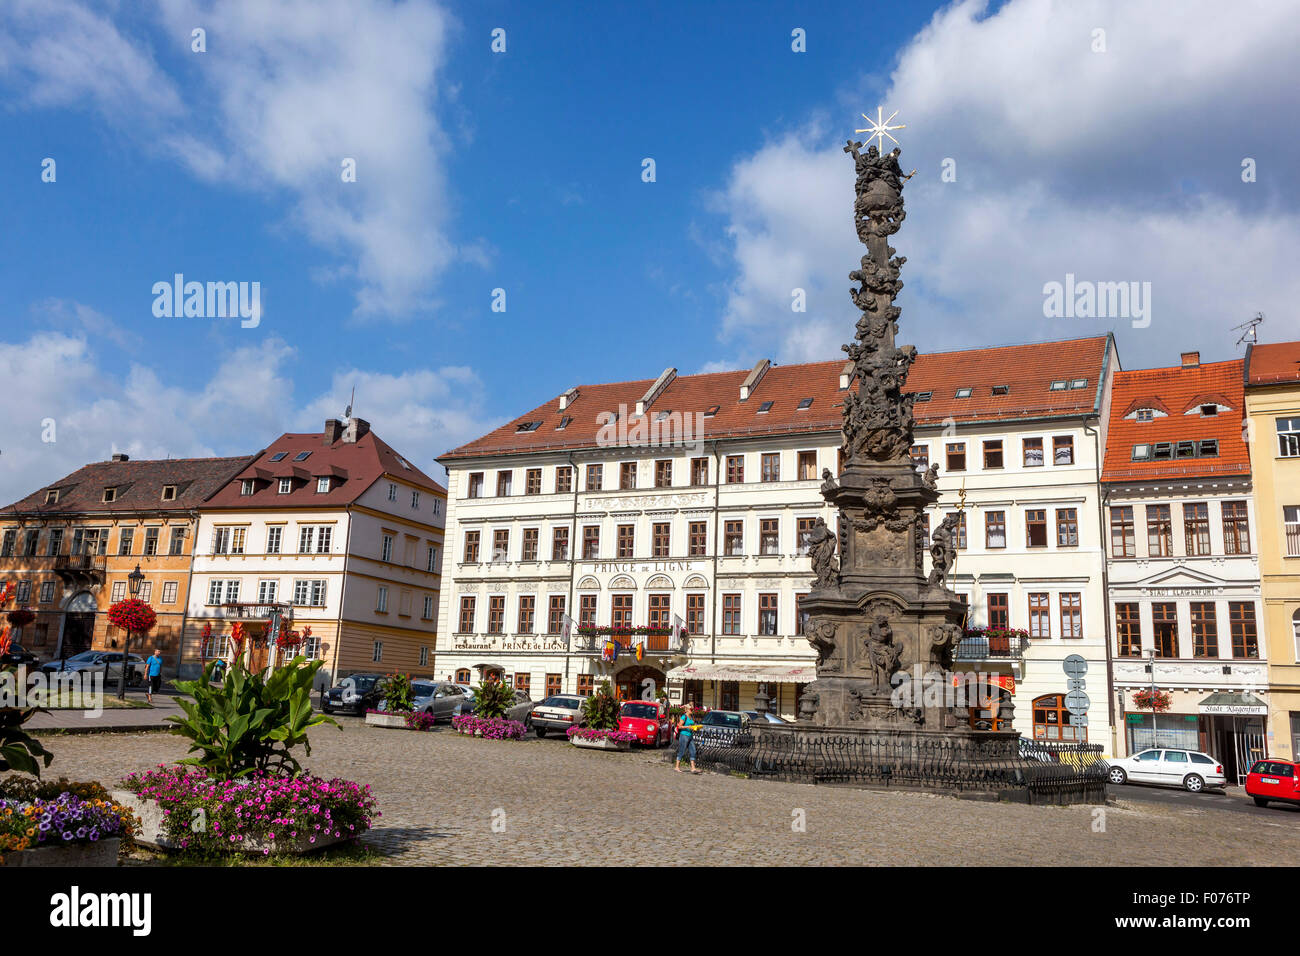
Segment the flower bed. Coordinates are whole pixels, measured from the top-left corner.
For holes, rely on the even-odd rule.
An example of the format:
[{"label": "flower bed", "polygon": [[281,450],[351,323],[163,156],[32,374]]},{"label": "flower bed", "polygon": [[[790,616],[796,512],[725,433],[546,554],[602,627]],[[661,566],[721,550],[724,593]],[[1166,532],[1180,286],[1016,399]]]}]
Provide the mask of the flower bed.
[{"label": "flower bed", "polygon": [[570,727],[566,733],[568,739],[578,738],[588,740],[606,739],[616,742],[622,742],[631,743],[636,741],[636,735],[628,731],[614,730],[600,730],[583,727]]},{"label": "flower bed", "polygon": [[[4,862],[5,854],[59,847],[69,848],[106,841],[129,841],[134,831],[135,820],[129,809],[110,800],[98,797],[84,798],[72,792],[64,792],[51,799],[37,797],[29,800],[0,798],[0,862]],[[115,863],[115,851],[110,855]]]},{"label": "flower bed", "polygon": [[521,739],[527,734],[527,727],[521,722],[503,718],[485,718],[470,714],[462,714],[452,717],[452,727],[459,733],[471,736],[479,736],[489,739]]},{"label": "flower bed", "polygon": [[181,767],[160,765],[154,770],[130,774],[121,785],[147,804],[156,804],[163,816],[161,830],[170,844],[181,850],[202,850],[212,852],[302,852],[363,834],[379,815],[369,788],[343,779],[326,780],[311,775],[283,776],[256,774],[221,782],[201,772]]},{"label": "flower bed", "polygon": [[406,715],[405,720],[406,728],[419,731],[429,731],[434,729],[436,722],[435,714],[423,712],[411,712]]}]

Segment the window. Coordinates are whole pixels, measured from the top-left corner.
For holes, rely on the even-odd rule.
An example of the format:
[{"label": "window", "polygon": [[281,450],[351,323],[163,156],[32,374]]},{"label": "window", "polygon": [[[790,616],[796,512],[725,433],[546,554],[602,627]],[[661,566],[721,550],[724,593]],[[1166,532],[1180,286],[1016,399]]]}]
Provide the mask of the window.
[{"label": "window", "polygon": [[738,556],[743,554],[743,520],[727,520],[724,525],[724,554],[728,556]]},{"label": "window", "polygon": [[1200,556],[1210,554],[1210,541],[1208,515],[1208,507],[1205,502],[1199,503],[1183,503],[1183,510],[1186,544],[1186,552],[1188,556]]},{"label": "window", "polygon": [[1178,656],[1177,612],[1177,604],[1159,602],[1152,604],[1153,636],[1156,658],[1174,658]]},{"label": "window", "polygon": [[984,469],[1000,469],[1004,467],[1003,454],[1003,444],[1001,440],[985,440],[983,443]]},{"label": "window", "polygon": [[760,480],[763,482],[775,482],[780,480],[780,453],[763,453],[761,459],[761,467]]},{"label": "window", "polygon": [[1224,545],[1224,554],[1250,554],[1250,536],[1246,501],[1224,501],[1221,505]]},{"label": "window", "polygon": [[1136,410],[1135,417],[1136,421],[1143,423],[1154,421],[1154,410],[1150,408],[1141,408]]},{"label": "window", "polygon": [[437,547],[433,545],[428,545],[426,551],[426,571],[429,573],[436,573],[437,563]]},{"label": "window", "polygon": [[383,534],[381,548],[381,561],[386,562],[392,562],[393,536],[389,534]]},{"label": "window", "polygon": [[312,606],[321,607],[325,606],[326,590],[326,581],[322,579],[309,580],[295,579],[294,588],[293,604],[303,606]]},{"label": "window", "polygon": [[779,519],[773,518],[771,519],[761,519],[759,523],[760,527],[760,546],[759,553],[763,555],[773,555],[778,554],[779,542]]},{"label": "window", "polygon": [[1136,444],[1132,446],[1131,455],[1131,460],[1136,461],[1144,461],[1150,459],[1151,455],[1151,445],[1147,444]]},{"label": "window", "polygon": [[0,545],[0,557],[11,557],[14,555],[16,539],[16,530],[9,529],[4,532],[2,545]]},{"label": "window", "polygon": [[594,692],[594,674],[579,674],[577,677],[577,693],[581,696],[591,696]]},{"label": "window", "polygon": [[796,540],[797,554],[806,555],[809,551],[811,544],[810,538],[817,519],[810,517],[801,517],[796,519]]},{"label": "window", "polygon": [[1116,604],[1115,609],[1115,641],[1117,641],[1117,652],[1119,657],[1141,657],[1141,620],[1138,604]]},{"label": "window", "polygon": [[743,483],[744,479],[744,456],[740,455],[726,457],[726,483]]},{"label": "window", "polygon": [[817,468],[817,455],[816,451],[802,451],[798,453],[797,470],[797,476],[798,480],[814,480],[818,477]]},{"label": "window", "polygon": [[670,524],[666,522],[652,523],[652,557],[667,557],[671,554],[670,547]]},{"label": "window", "polygon": [[394,503],[397,499],[397,484],[389,482],[388,485],[388,500]]},{"label": "window", "polygon": [[412,490],[411,495],[411,508],[416,509],[419,507],[420,495],[418,490]]},{"label": "window", "polygon": [[986,548],[993,549],[1006,548],[1006,540],[1005,511],[988,511],[985,516],[986,528]]},{"label": "window", "polygon": [[266,552],[269,554],[279,554],[281,551],[281,543],[283,528],[279,526],[270,526],[267,530]]},{"label": "window", "polygon": [[116,495],[116,487],[106,487],[103,491],[102,502],[109,503],[115,501]]},{"label": "window", "polygon": [[487,633],[492,634],[502,634],[504,630],[504,595],[491,595],[489,599]]},{"label": "window", "polygon": [[512,471],[507,470],[497,472],[497,476],[496,497],[507,497],[511,495],[512,491]]},{"label": "window", "polygon": [[1007,385],[996,385],[992,387],[991,394],[994,396],[1004,396],[1010,393],[1010,385]]},{"label": "window", "polygon": [[583,559],[596,559],[599,555],[599,545],[600,527],[596,525],[589,525],[583,527]]},{"label": "window", "polygon": [[[484,487],[484,473],[478,472],[469,474],[468,498],[479,498],[483,497]],[[391,485],[390,500],[396,500],[396,487]]]},{"label": "window", "polygon": [[122,581],[113,583],[111,591],[111,602],[116,603],[125,599],[126,593],[126,582]]},{"label": "window", "polygon": [[536,599],[535,595],[520,595],[519,600],[517,626],[516,633],[529,634],[534,633],[534,620]]},{"label": "window", "polygon": [[556,493],[563,494],[571,493],[572,489],[572,468],[569,466],[562,466],[556,468]]},{"label": "window", "polygon": [[723,594],[723,619],[722,634],[727,635],[739,635],[741,631],[741,601],[742,595],[738,593]]},{"label": "window", "polygon": [[586,627],[590,627],[595,626],[596,622],[597,606],[597,595],[593,594],[580,595],[579,618],[579,626]]},{"label": "window", "polygon": [[59,496],[59,490],[55,489],[46,491],[45,504],[54,504],[58,502]]},{"label": "window", "polygon": [[671,593],[651,593],[648,597],[648,627],[667,630],[671,624],[670,614],[671,610]]},{"label": "window", "polygon": [[461,596],[458,628],[458,632],[464,634],[472,633],[474,629],[476,597],[472,596]]},{"label": "window", "polygon": [[1065,705],[1065,695],[1057,694],[1037,698],[1032,701],[1033,733],[1035,740],[1087,742],[1087,725],[1072,725],[1068,709]]},{"label": "window", "polygon": [[1056,509],[1057,541],[1057,547],[1072,547],[1079,545],[1077,511],[1075,508]]},{"label": "window", "polygon": [[525,488],[525,495],[540,495],[542,483],[542,472],[540,468],[526,469]]},{"label": "window", "polygon": [[464,540],[463,561],[467,563],[477,563],[479,559],[480,531],[466,531]]},{"label": "window", "polygon": [[330,489],[330,476],[322,476],[317,478],[317,493],[327,493]]},{"label": "window", "polygon": [[520,561],[536,561],[538,557],[539,535],[539,528],[523,528]]},{"label": "window", "polygon": [[1048,593],[1030,593],[1028,597],[1029,615],[1029,634],[1031,638],[1050,638],[1050,599]]},{"label": "window", "polygon": [[39,541],[39,530],[28,530],[24,537],[23,554],[26,556],[34,556],[37,554]]},{"label": "window", "polygon": [[509,529],[494,529],[493,536],[493,543],[492,560],[494,563],[505,562],[509,560]]},{"label": "window", "polygon": [[556,430],[563,430],[567,428],[572,421],[572,417],[568,416],[562,416],[556,427]]},{"label": "window", "polygon": [[637,484],[637,462],[622,462],[620,466],[619,486],[620,490],[628,490],[635,489]]},{"label": "window", "polygon": [[707,554],[707,541],[706,522],[700,521],[698,522],[690,522],[688,526],[688,556],[703,556]]},{"label": "window", "polygon": [[657,460],[655,463],[655,487],[658,488],[672,487],[672,460]]},{"label": "window", "polygon": [[163,585],[161,604],[166,605],[171,605],[176,603],[178,588],[178,582],[174,581],[166,581]]},{"label": "window", "polygon": [[1081,620],[1081,593],[1075,592],[1066,592],[1059,595],[1062,637],[1069,639],[1081,639],[1083,635]]},{"label": "window", "polygon": [[374,641],[372,645],[372,663],[378,663],[382,662],[384,645],[382,641]]},{"label": "window", "polygon": [[759,623],[758,633],[762,636],[776,636],[777,632],[778,610],[778,595],[774,593],[759,593]]},{"label": "window", "polygon": [[960,399],[970,398],[973,390],[972,387],[961,387],[956,390],[955,394],[955,398]]},{"label": "window", "polygon": [[585,490],[590,492],[602,490],[603,482],[603,464],[589,464],[586,466],[585,479]]},{"label": "window", "polygon": [[691,486],[706,486],[709,482],[709,459],[704,457],[700,457],[691,459]]},{"label": "window", "polygon": [[[133,528],[121,528],[119,535],[119,555],[129,555],[132,553],[133,541]],[[219,554],[225,552],[215,552]]]},{"label": "window", "polygon": [[611,624],[614,628],[625,629],[630,629],[632,625],[632,613],[633,595],[629,593],[613,594],[611,606]]},{"label": "window", "polygon": [[569,554],[569,530],[566,526],[553,529],[552,550],[552,560],[561,561],[568,560]]},{"label": "window", "polygon": [[1055,436],[1053,441],[1054,465],[1069,465],[1074,464],[1074,441],[1072,436]]},{"label": "window", "polygon": [[259,604],[270,604],[276,602],[278,589],[278,581],[274,580],[259,580],[258,585],[258,597],[257,599]]},{"label": "window", "polygon": [[50,581],[46,581],[41,584],[40,592],[39,603],[44,604],[49,604],[53,602],[54,598],[54,582]]},{"label": "window", "polygon": [[924,471],[928,469],[929,465],[929,448],[928,444],[917,444],[911,446],[909,453],[912,462],[917,471]]},{"label": "window", "polygon": [[278,484],[278,494],[287,494],[292,492],[292,478],[280,478]]},{"label": "window", "polygon": [[1300,457],[1300,418],[1292,417],[1276,419],[1279,453],[1279,457]]},{"label": "window", "polygon": [[1044,450],[1042,438],[1026,438],[1022,440],[1023,463],[1024,467],[1036,467],[1044,465]]},{"label": "window", "polygon": [[1191,629],[1193,640],[1193,657],[1204,658],[1218,658],[1216,610],[1213,602],[1191,602],[1190,609]]},{"label": "window", "polygon": [[989,593],[987,597],[988,628],[1005,630],[1009,628],[1009,595],[1005,593]]},{"label": "window", "polygon": [[48,535],[47,554],[50,556],[56,556],[60,554],[63,537],[63,529],[51,529]]},{"label": "window", "polygon": [[169,547],[169,554],[175,556],[183,554],[185,534],[185,529],[182,525],[171,528]]},{"label": "window", "polygon": [[705,633],[705,596],[701,594],[686,594],[686,633]]},{"label": "window", "polygon": [[1048,547],[1047,513],[1045,509],[1031,509],[1026,511],[1026,530],[1028,547]]},{"label": "window", "polygon": [[553,635],[560,634],[563,630],[563,620],[566,610],[566,595],[550,595],[549,600],[547,626],[547,633]]},{"label": "window", "polygon": [[634,526],[630,524],[617,525],[616,534],[616,558],[633,558],[635,553],[634,540]]},{"label": "window", "polygon": [[377,596],[375,609],[377,613],[387,613],[388,609],[388,587],[380,585],[377,589]]},{"label": "window", "polygon": [[1283,507],[1284,525],[1284,535],[1286,543],[1286,555],[1291,556],[1300,556],[1300,506],[1291,505]]},{"label": "window", "polygon": [[1070,388],[1071,390],[1086,388],[1088,380],[1085,378],[1080,379],[1073,379],[1070,383]]},{"label": "window", "polygon": [[964,471],[966,467],[966,446],[964,442],[946,443],[946,470],[950,472],[955,471]]},{"label": "window", "polygon": [[1111,517],[1110,522],[1112,553],[1113,557],[1135,557],[1134,519],[1132,506],[1112,506],[1110,510]]},{"label": "window", "polygon": [[1172,555],[1172,533],[1171,510],[1169,505],[1147,505],[1146,512],[1149,557],[1166,557]]},{"label": "window", "polygon": [[1234,658],[1257,659],[1259,655],[1254,602],[1229,602],[1230,625]]},{"label": "window", "polygon": [[956,521],[956,529],[957,546],[958,550],[965,550],[967,547],[967,530],[966,515],[964,511],[962,512],[949,512],[948,515],[954,517]]},{"label": "window", "polygon": [[293,461],[305,461],[311,454],[310,450],[298,453],[294,458]]}]

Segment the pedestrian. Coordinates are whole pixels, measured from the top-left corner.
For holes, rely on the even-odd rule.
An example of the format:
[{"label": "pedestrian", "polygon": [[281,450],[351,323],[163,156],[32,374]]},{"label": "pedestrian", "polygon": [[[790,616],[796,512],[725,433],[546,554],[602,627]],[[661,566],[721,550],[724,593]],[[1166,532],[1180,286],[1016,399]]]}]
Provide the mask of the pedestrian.
[{"label": "pedestrian", "polygon": [[698,774],[702,772],[696,768],[696,748],[693,731],[697,725],[688,710],[682,714],[678,727],[678,744],[674,770],[682,772],[680,765],[683,756],[687,756],[689,760],[691,773]]},{"label": "pedestrian", "polygon": [[155,648],[153,654],[148,660],[146,665],[148,682],[147,691],[147,702],[152,704],[153,695],[159,691],[161,683],[161,676],[162,658],[160,649]]}]

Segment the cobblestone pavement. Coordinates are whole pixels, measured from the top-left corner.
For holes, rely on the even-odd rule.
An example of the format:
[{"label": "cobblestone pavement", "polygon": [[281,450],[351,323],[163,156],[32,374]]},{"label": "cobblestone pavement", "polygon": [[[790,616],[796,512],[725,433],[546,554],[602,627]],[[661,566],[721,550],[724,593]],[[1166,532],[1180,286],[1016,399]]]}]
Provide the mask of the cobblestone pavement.
[{"label": "cobblestone pavement", "polygon": [[[313,755],[303,762],[315,773],[371,783],[383,815],[366,840],[391,855],[394,864],[724,864],[759,865],[909,864],[990,865],[1217,865],[1279,863],[1300,859],[1300,831],[1289,813],[1275,821],[1244,814],[1124,800],[1105,808],[1104,832],[1094,832],[1094,807],[1041,807],[986,803],[913,793],[883,792],[749,780],[710,773],[699,776],[674,773],[660,752],[610,753],[578,749],[559,739],[502,742],[460,737],[447,729],[424,733],[368,727],[356,720],[344,720],[342,731],[326,726],[313,731]],[[183,757],[186,744],[178,737],[156,733],[50,739],[56,759],[47,773],[112,783],[126,773]],[[800,809],[806,818],[806,833],[791,827]]]}]

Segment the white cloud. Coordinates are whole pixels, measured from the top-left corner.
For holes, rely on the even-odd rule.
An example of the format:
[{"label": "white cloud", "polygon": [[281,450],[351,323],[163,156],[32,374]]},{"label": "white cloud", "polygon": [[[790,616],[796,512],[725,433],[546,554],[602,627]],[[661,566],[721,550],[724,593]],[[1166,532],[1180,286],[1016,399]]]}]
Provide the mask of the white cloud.
[{"label": "white cloud", "polygon": [[[1300,290],[1290,253],[1300,239],[1300,213],[1288,181],[1300,155],[1287,118],[1300,111],[1290,52],[1300,43],[1300,19],[1282,5],[1250,2],[1227,18],[1208,0],[1170,0],[1137,4],[1106,0],[1075,4],[1013,0],[990,15],[982,2],[945,7],[902,51],[881,103],[900,112],[903,168],[917,170],[906,191],[908,217],[894,243],[905,257],[902,338],[929,350],[1082,335],[1115,328],[1125,365],[1169,364],[1183,348],[1200,348],[1213,358],[1233,355],[1233,326],[1261,310],[1269,316],[1262,337],[1275,340],[1299,334],[1291,306]],[[748,361],[759,354],[789,360],[836,359],[855,319],[846,277],[864,251],[852,231],[852,162],[819,126],[790,132],[737,161],[715,203],[725,212],[733,262],[720,336],[725,348]],[[1152,282],[1151,328],[1134,330],[1127,319],[1044,319],[1042,286],[1070,272],[1080,279]],[[1241,162],[1247,155],[1258,161],[1259,182],[1242,183]],[[790,312],[792,287],[808,290],[808,313]],[[939,179],[944,158],[956,160],[957,182]],[[1093,30],[1105,29],[1106,53],[1092,53]]]}]

